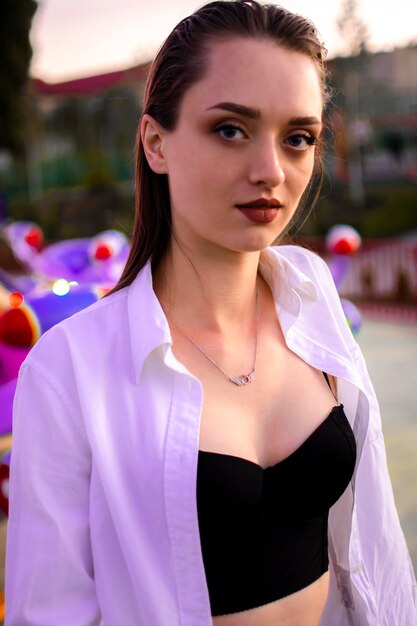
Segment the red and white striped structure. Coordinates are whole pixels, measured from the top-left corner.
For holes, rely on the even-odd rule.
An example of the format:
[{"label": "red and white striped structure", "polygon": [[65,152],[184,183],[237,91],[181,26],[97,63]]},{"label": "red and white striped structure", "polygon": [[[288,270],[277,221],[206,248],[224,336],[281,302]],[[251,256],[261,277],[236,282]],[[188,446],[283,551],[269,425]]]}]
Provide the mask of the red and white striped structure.
[{"label": "red and white striped structure", "polygon": [[417,235],[402,238],[373,240],[365,240],[361,249],[358,254],[349,258],[349,266],[343,279],[338,289],[341,296],[358,302],[362,312],[367,316],[406,323],[417,323]]},{"label": "red and white striped structure", "polygon": [[398,304],[363,303],[359,305],[360,312],[367,319],[371,319],[375,321],[387,322],[405,325],[417,325],[417,307]]},{"label": "red and white striped structure", "polygon": [[395,300],[398,294],[400,282],[407,284],[409,292],[417,299],[417,236],[386,240],[364,241],[361,251],[355,256],[350,258],[349,268],[339,288],[340,296],[361,300]]}]

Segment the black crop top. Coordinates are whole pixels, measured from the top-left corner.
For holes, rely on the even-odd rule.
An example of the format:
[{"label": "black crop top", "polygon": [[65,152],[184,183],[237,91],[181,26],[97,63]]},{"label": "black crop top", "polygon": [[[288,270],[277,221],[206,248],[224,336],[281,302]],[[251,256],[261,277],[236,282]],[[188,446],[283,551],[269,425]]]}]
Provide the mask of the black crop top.
[{"label": "black crop top", "polygon": [[354,437],[342,405],[333,408],[329,415],[298,449],[282,461],[265,469],[248,460],[219,453],[199,451],[197,482],[197,501],[200,537],[212,615],[230,614],[270,603],[304,588],[319,578],[328,568],[327,522],[329,509],[341,496],[351,479],[356,459],[356,446]]}]

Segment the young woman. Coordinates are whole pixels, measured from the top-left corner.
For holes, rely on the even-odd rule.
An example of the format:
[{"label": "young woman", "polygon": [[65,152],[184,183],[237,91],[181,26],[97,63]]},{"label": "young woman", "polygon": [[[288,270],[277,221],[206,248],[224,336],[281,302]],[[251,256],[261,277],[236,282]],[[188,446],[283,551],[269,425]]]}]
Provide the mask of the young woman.
[{"label": "young woman", "polygon": [[347,325],[327,267],[316,255],[295,246],[268,247],[284,237],[320,171],[323,110],[327,100],[323,49],[312,23],[279,7],[239,1],[209,3],[180,23],[164,43],[150,70],[137,143],[137,207],[131,254],[119,285],[108,297],[55,327],[41,338],[23,365],[15,405],[6,588],[7,626],[318,626],[411,626],[416,623],[415,582],[389,483],[378,407],[363,359]]}]

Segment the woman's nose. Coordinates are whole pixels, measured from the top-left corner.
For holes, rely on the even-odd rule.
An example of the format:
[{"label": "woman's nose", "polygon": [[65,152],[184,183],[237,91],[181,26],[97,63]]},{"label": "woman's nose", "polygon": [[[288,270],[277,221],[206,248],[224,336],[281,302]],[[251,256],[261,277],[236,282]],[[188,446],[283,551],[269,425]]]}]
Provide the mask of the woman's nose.
[{"label": "woman's nose", "polygon": [[281,156],[274,140],[270,142],[263,142],[252,155],[250,171],[250,183],[259,185],[262,184],[271,188],[276,187],[284,182],[285,176],[282,154]]}]

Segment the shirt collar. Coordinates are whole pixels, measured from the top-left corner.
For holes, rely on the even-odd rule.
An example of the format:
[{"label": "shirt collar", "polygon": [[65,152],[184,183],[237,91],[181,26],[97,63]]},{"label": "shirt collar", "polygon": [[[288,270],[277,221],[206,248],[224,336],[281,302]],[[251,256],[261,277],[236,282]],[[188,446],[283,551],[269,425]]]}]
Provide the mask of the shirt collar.
[{"label": "shirt collar", "polygon": [[[168,348],[172,343],[172,337],[166,317],[153,289],[151,266],[149,261],[140,272],[128,288],[128,315],[133,363],[137,382],[139,381],[144,363],[146,359],[152,351],[160,347]],[[279,306],[297,315],[298,309],[293,311],[294,301],[293,291],[297,292],[301,300],[318,300],[318,292],[315,283],[295,265],[279,252],[279,248],[275,247],[262,250],[260,261],[260,272],[271,288],[275,300]]]},{"label": "shirt collar", "polygon": [[291,298],[287,298],[293,291],[297,292],[301,299],[317,301],[319,297],[318,291],[315,283],[292,262],[281,253],[279,247],[270,247],[261,252],[259,269],[263,277],[271,288],[275,299],[283,308],[287,308],[287,304],[291,302]]}]

